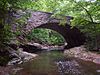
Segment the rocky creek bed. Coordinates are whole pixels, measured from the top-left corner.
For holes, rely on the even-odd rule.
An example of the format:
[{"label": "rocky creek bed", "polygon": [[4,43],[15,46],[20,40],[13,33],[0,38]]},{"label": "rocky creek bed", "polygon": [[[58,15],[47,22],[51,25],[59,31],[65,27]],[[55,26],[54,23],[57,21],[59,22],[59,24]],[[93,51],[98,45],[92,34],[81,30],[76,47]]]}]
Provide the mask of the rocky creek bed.
[{"label": "rocky creek bed", "polygon": [[0,67],[0,75],[99,75],[100,73],[100,54],[89,52],[86,51],[86,47],[85,49],[84,46],[79,46],[81,47],[76,47],[69,49],[63,51],[65,52],[57,50],[56,51],[54,50],[55,51],[47,50],[47,51],[45,50],[37,52],[37,54],[31,53],[26,52],[21,50],[21,49],[20,47],[18,51],[13,51],[13,49],[10,53],[14,55],[15,56],[17,57],[8,62],[8,65],[4,67]]},{"label": "rocky creek bed", "polygon": [[79,47],[75,47],[70,49],[66,49],[64,52],[64,54],[70,57],[73,57],[81,59],[85,61],[89,61],[93,62],[97,64],[100,64],[100,54],[99,54],[95,52],[91,52],[87,50],[86,49],[83,45]]},{"label": "rocky creek bed", "polygon": [[[91,61],[87,61],[79,58],[77,57],[71,57],[70,54],[71,56],[70,52],[68,56],[67,53],[63,53],[62,51],[42,51],[37,53],[38,55],[35,59],[27,62],[25,62],[21,64],[11,65],[13,66],[0,67],[0,75],[100,75],[100,64],[95,63]],[[75,49],[78,48],[80,47],[75,47]]]}]

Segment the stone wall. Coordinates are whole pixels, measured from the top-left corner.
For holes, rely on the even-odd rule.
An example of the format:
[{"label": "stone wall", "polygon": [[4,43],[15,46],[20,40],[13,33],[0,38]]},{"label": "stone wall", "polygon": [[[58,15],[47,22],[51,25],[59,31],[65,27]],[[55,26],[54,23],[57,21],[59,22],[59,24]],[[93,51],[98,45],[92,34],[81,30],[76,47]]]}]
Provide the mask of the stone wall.
[{"label": "stone wall", "polygon": [[66,16],[65,15],[66,19],[66,24],[64,25],[58,25],[60,24],[60,20],[62,19],[58,19],[50,16],[54,15],[52,13],[42,12],[36,11],[38,12],[32,12],[32,16],[29,18],[28,23],[26,26],[26,31],[30,31],[35,28],[45,28],[54,30],[61,34],[64,38],[68,44],[66,48],[69,48],[77,46],[84,44],[85,40],[85,39],[84,35],[80,32],[80,30],[74,27],[75,28],[71,28],[70,24],[70,20],[74,17]]}]

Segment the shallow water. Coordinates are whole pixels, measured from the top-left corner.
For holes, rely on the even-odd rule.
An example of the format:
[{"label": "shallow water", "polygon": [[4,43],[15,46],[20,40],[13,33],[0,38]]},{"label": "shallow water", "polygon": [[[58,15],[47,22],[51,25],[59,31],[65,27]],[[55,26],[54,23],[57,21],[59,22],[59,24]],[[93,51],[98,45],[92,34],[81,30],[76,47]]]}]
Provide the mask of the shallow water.
[{"label": "shallow water", "polygon": [[85,61],[75,58],[70,58],[66,56],[64,56],[63,52],[57,51],[43,51],[38,53],[39,55],[38,57],[31,61],[30,62],[24,63],[23,64],[14,66],[13,71],[10,75],[100,75],[100,65],[93,63],[94,62]]}]

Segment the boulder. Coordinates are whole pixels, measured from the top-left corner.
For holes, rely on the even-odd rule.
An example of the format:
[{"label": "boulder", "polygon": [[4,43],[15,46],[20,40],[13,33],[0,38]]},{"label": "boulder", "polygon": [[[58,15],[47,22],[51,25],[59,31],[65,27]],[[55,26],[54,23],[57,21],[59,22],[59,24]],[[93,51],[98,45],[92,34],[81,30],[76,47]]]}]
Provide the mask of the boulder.
[{"label": "boulder", "polygon": [[11,53],[11,56],[15,56],[15,58],[13,58],[10,62],[9,60],[8,65],[20,64],[24,62],[27,62],[33,59],[37,56],[39,55],[31,53],[29,53],[22,50],[24,49],[20,48],[19,47],[18,51],[13,51],[9,52]]}]

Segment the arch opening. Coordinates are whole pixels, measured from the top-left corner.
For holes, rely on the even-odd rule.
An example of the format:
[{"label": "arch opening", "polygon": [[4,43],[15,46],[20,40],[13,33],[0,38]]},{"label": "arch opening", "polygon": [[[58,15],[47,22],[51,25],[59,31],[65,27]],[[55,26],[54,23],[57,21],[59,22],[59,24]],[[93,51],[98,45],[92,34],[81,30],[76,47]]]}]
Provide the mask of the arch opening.
[{"label": "arch opening", "polygon": [[65,47],[66,49],[78,46],[83,45],[85,41],[85,37],[83,33],[82,32],[81,33],[79,29],[75,27],[73,28],[71,28],[71,26],[67,24],[66,23],[63,27],[63,25],[59,25],[59,23],[45,23],[47,24],[43,24],[35,28],[45,28],[53,30],[61,34],[67,43],[67,46]]},{"label": "arch opening", "polygon": [[51,46],[58,45],[58,46],[65,45],[66,41],[62,35],[55,31],[51,29],[45,28],[35,28],[37,29],[32,29],[31,33],[28,35],[28,39],[31,40],[32,40],[36,43],[42,44],[43,45],[47,45]]}]

